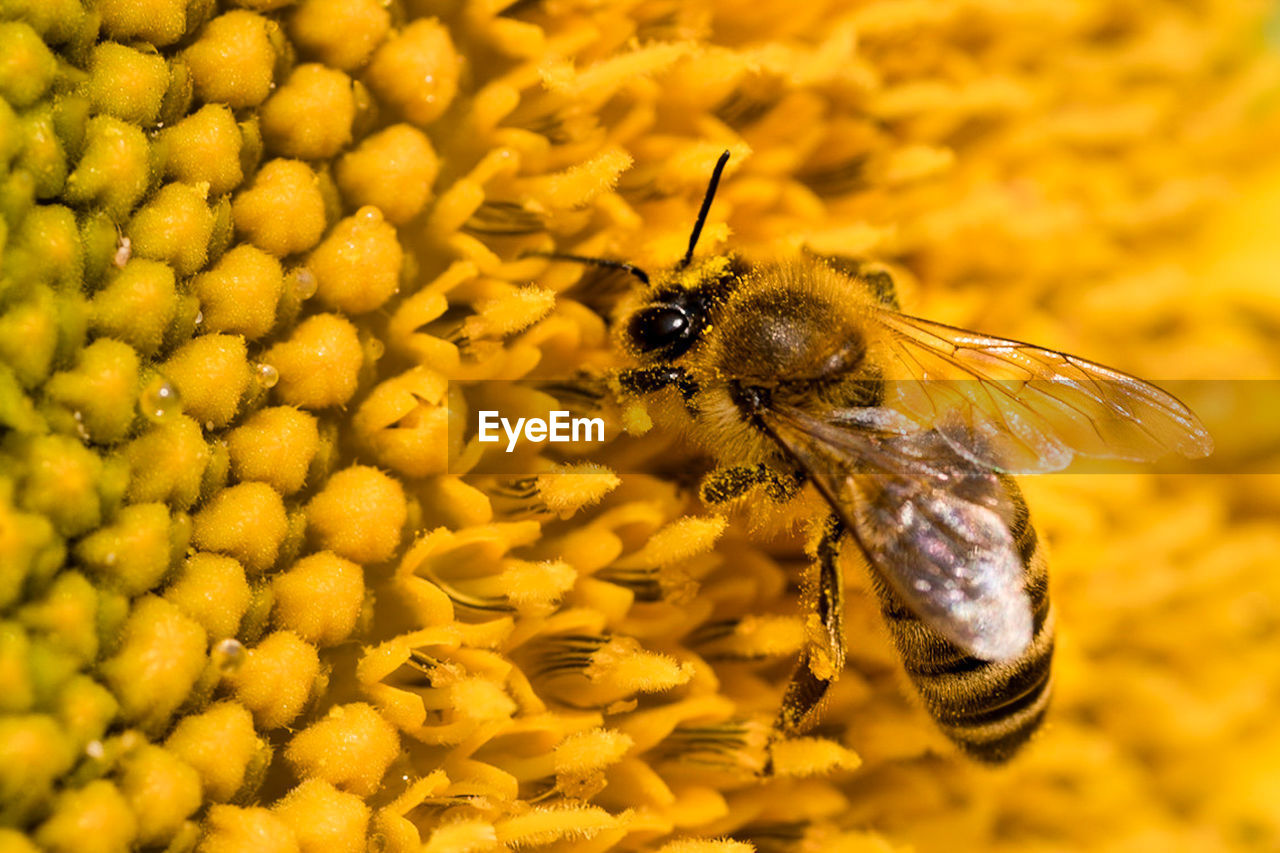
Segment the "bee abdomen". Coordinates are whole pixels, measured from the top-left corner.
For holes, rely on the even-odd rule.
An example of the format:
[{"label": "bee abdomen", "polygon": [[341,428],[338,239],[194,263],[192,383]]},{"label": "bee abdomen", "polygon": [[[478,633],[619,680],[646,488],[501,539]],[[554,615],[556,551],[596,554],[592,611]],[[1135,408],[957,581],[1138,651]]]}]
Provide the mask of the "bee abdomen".
[{"label": "bee abdomen", "polygon": [[[1054,642],[1052,611],[1038,628],[1031,644],[1022,656],[1012,661],[988,662],[952,650],[950,660],[908,658],[904,652],[907,673],[930,712],[944,733],[969,755],[981,761],[996,763],[1008,760],[1037,729],[1047,709],[1051,691],[1051,662]],[[933,633],[919,623],[918,630]]]},{"label": "bee abdomen", "polygon": [[1011,531],[1020,545],[1026,573],[1023,581],[1033,609],[1033,639],[1020,657],[1005,661],[983,661],[963,651],[926,625],[895,598],[892,592],[879,583],[882,609],[909,678],[942,731],[970,757],[988,763],[1006,762],[1034,733],[1046,714],[1051,692],[1051,665],[1054,643],[1054,619],[1048,595],[1046,561],[1030,525],[1024,521]]}]

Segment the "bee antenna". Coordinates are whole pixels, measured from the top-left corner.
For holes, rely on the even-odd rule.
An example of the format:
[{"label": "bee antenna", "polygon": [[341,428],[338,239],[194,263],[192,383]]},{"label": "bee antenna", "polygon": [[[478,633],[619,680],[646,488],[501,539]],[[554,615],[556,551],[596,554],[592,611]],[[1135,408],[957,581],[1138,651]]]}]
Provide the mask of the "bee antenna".
[{"label": "bee antenna", "polygon": [[522,257],[536,256],[556,260],[569,261],[602,268],[621,270],[631,275],[647,286],[650,282],[650,277],[644,270],[630,263],[611,259],[587,257],[571,254],[536,251],[529,251],[522,254]]},{"label": "bee antenna", "polygon": [[691,234],[688,249],[676,268],[684,270],[691,262],[694,250],[706,220],[722,174],[731,154],[730,150],[725,150],[720,156],[715,166]]}]

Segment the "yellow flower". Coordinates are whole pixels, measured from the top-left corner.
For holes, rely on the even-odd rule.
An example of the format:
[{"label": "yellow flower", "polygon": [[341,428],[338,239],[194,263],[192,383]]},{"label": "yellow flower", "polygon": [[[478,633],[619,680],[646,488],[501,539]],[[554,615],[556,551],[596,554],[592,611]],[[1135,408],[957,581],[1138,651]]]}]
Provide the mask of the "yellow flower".
[{"label": "yellow flower", "polygon": [[[1274,476],[1054,475],[1023,482],[1041,540],[1048,544],[1060,626],[1053,708],[1042,733],[1006,768],[982,769],[959,757],[908,695],[864,571],[847,573],[849,660],[813,736],[767,745],[784,682],[808,628],[795,591],[806,559],[798,526],[709,513],[672,455],[681,438],[652,431],[617,451],[613,464],[491,450],[466,431],[471,411],[532,416],[556,400],[593,400],[594,384],[490,382],[602,375],[617,364],[606,325],[621,277],[543,256],[554,251],[663,268],[681,256],[715,157],[733,152],[699,249],[754,257],[810,251],[888,268],[910,313],[1080,353],[1139,375],[1171,379],[1264,379],[1280,372],[1274,224],[1280,211],[1278,62],[1261,0],[1149,4],[888,0],[849,2],[422,3],[415,0],[0,0],[0,849],[359,851],[654,848],[676,853],[785,850],[1270,849],[1280,845],[1277,625],[1280,483]],[[1216,425],[1221,470],[1275,461],[1275,421],[1208,395],[1196,405]],[[647,414],[635,406],[614,414],[633,433],[647,431]]]}]

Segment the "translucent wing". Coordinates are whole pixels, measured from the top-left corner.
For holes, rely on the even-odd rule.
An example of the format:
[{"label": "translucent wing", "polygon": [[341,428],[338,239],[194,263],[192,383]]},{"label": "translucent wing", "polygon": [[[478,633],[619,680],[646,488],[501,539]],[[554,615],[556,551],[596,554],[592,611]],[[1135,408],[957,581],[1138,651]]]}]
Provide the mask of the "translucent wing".
[{"label": "translucent wing", "polygon": [[[1007,523],[1015,511],[997,476],[956,453],[937,431],[906,433],[852,427],[848,419],[830,423],[784,405],[760,413],[770,434],[814,482],[855,537],[872,566],[906,605],[932,628],[978,659],[1005,660],[1020,656],[1032,639],[1032,608],[1022,582],[1023,568]],[[864,420],[894,423],[894,414]]]},{"label": "translucent wing", "polygon": [[1077,455],[1149,461],[1175,450],[1188,458],[1209,455],[1214,444],[1204,427],[1188,408],[1161,389],[1129,375],[1077,357],[1015,341],[996,338],[881,309],[874,316],[887,332],[882,360],[887,396],[885,404],[939,434],[955,451],[976,464],[1011,473],[1033,473],[1062,469]]}]

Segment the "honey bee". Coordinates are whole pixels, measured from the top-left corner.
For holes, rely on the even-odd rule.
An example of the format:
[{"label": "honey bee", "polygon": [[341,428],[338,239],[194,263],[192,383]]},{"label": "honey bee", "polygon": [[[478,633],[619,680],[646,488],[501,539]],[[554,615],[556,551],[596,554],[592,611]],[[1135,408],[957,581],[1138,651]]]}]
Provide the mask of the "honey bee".
[{"label": "honey bee", "polygon": [[1076,357],[1017,341],[996,338],[900,313],[889,275],[846,271],[812,256],[755,266],[729,254],[694,260],[694,250],[729,154],[726,150],[713,172],[685,254],[673,268],[654,279],[631,264],[572,256],[559,257],[623,269],[645,285],[622,311],[616,331],[621,346],[639,363],[615,376],[620,393],[643,399],[673,391],[689,432],[718,465],[703,479],[700,494],[706,505],[726,504],[760,487],[773,502],[788,503],[810,485],[830,508],[816,545],[816,616],[774,725],[780,735],[796,734],[814,725],[823,696],[843,666],[841,543],[854,542],[869,565],[883,615],[910,680],[943,733],[976,761],[1004,763],[1026,742],[1044,717],[1050,695],[1054,628],[1045,557],[1014,475],[1060,470],[1076,455],[1150,461],[1172,450],[1193,458],[1211,453],[1212,440],[1195,416],[1174,397],[1134,377]]}]

